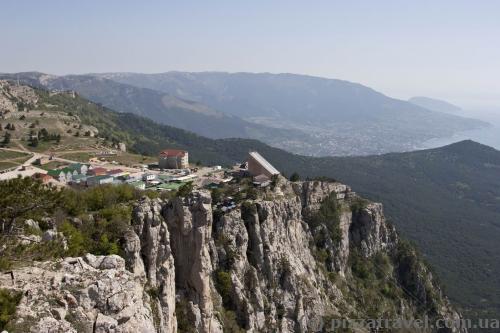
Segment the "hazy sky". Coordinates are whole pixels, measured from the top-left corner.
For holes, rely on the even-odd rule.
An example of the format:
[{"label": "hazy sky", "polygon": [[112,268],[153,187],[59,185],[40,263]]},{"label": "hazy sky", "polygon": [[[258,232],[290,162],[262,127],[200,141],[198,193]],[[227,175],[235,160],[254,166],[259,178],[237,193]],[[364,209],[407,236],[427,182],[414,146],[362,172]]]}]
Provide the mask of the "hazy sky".
[{"label": "hazy sky", "polygon": [[145,72],[153,73],[174,70],[198,71],[215,70],[220,71],[283,72],[300,73],[348,80],[365,84],[393,97],[404,98],[419,95],[443,98],[469,107],[475,105],[500,105],[500,1],[402,1],[200,1],[164,1],[89,0],[81,1],[55,0],[2,0],[0,4],[0,22],[2,45],[0,52],[0,73],[35,70],[55,74],[120,71]]}]

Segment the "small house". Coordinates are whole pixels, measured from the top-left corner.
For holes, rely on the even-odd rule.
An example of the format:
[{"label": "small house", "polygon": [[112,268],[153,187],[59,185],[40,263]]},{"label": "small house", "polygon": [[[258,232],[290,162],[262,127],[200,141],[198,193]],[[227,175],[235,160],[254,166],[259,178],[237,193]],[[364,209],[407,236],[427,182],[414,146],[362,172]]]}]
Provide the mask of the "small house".
[{"label": "small house", "polygon": [[85,184],[86,178],[87,180],[87,176],[85,175],[79,174],[81,175],[76,175],[72,176],[72,178],[71,183],[76,184]]},{"label": "small house", "polygon": [[98,176],[88,177],[86,181],[87,186],[95,186],[100,185],[109,184],[113,183],[114,179],[113,177],[106,175],[102,175]]},{"label": "small house", "polygon": [[121,169],[112,169],[114,170],[109,170],[106,174],[115,178],[123,177],[129,174]]},{"label": "small house", "polygon": [[108,170],[104,168],[100,167],[96,167],[88,171],[89,175],[96,176],[100,176],[107,175]]},{"label": "small house", "polygon": [[76,163],[68,166],[67,168],[77,172],[78,174],[82,175],[86,175],[89,170],[89,166],[85,164],[77,163]]},{"label": "small house", "polygon": [[151,173],[145,173],[144,175],[143,173],[142,179],[145,181],[152,181],[156,179],[156,175]]},{"label": "small house", "polygon": [[72,180],[72,173],[68,173],[63,170],[59,170],[55,169],[56,170],[49,170],[47,174],[56,180],[62,183],[66,183]]},{"label": "small house", "polygon": [[133,181],[135,182],[130,182],[129,185],[134,187],[135,188],[142,190],[145,190],[146,186],[146,184],[142,181]]},{"label": "small house", "polygon": [[35,173],[32,177],[35,179],[40,180],[43,184],[47,184],[48,183],[53,179],[50,175],[46,174],[39,173]]}]

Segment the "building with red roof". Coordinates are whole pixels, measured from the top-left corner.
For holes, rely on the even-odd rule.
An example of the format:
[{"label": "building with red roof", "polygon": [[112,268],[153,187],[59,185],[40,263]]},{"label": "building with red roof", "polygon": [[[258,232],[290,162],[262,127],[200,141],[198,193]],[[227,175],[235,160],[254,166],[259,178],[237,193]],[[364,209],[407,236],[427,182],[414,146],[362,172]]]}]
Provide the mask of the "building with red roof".
[{"label": "building with red roof", "polygon": [[99,176],[106,175],[108,171],[107,169],[100,167],[96,167],[88,171],[88,174],[94,176]]},{"label": "building with red roof", "polygon": [[167,149],[160,152],[159,157],[159,165],[160,169],[184,169],[189,167],[188,152],[183,150],[173,149]]},{"label": "building with red roof", "polygon": [[50,182],[53,178],[50,175],[46,174],[39,173],[35,173],[32,177],[32,178],[40,180],[42,183],[46,184]]}]

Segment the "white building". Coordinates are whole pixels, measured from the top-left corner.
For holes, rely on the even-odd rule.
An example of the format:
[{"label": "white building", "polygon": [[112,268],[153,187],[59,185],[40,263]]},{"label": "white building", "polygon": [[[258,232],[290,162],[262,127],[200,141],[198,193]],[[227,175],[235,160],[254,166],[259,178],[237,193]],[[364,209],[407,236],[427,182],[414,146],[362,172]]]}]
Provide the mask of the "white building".
[{"label": "white building", "polygon": [[248,171],[252,176],[256,176],[263,175],[270,178],[281,173],[273,166],[263,157],[257,152],[250,152],[248,160]]},{"label": "white building", "polygon": [[142,180],[145,181],[152,181],[156,179],[156,175],[151,173],[145,173],[144,175],[143,173]]}]

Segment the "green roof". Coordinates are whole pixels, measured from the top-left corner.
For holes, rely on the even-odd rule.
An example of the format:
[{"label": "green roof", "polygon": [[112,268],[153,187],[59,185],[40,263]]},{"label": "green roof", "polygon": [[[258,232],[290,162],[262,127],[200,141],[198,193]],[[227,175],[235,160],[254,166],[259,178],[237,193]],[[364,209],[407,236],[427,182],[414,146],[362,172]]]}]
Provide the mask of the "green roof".
[{"label": "green roof", "polygon": [[173,179],[174,179],[174,177],[170,175],[161,174],[157,176],[159,177],[158,178],[165,181],[169,181]]},{"label": "green roof", "polygon": [[167,183],[169,184],[164,183],[156,186],[154,186],[158,189],[172,190],[176,190],[184,184],[180,183]]},{"label": "green roof", "polygon": [[113,177],[106,175],[102,175],[98,176],[88,177],[87,180],[94,180],[98,181],[103,179],[112,178],[113,178]]},{"label": "green roof", "polygon": [[50,169],[52,170],[48,170],[47,174],[51,176],[56,176],[58,177],[62,171],[63,170],[58,170]]},{"label": "green roof", "polygon": [[76,171],[80,172],[81,168],[82,168],[83,164],[79,163],[75,163],[70,165],[66,168],[72,170],[72,171],[76,170]]},{"label": "green roof", "polygon": [[61,171],[65,173],[69,173],[68,172],[72,174],[74,170],[68,167],[63,168],[58,170]]}]

